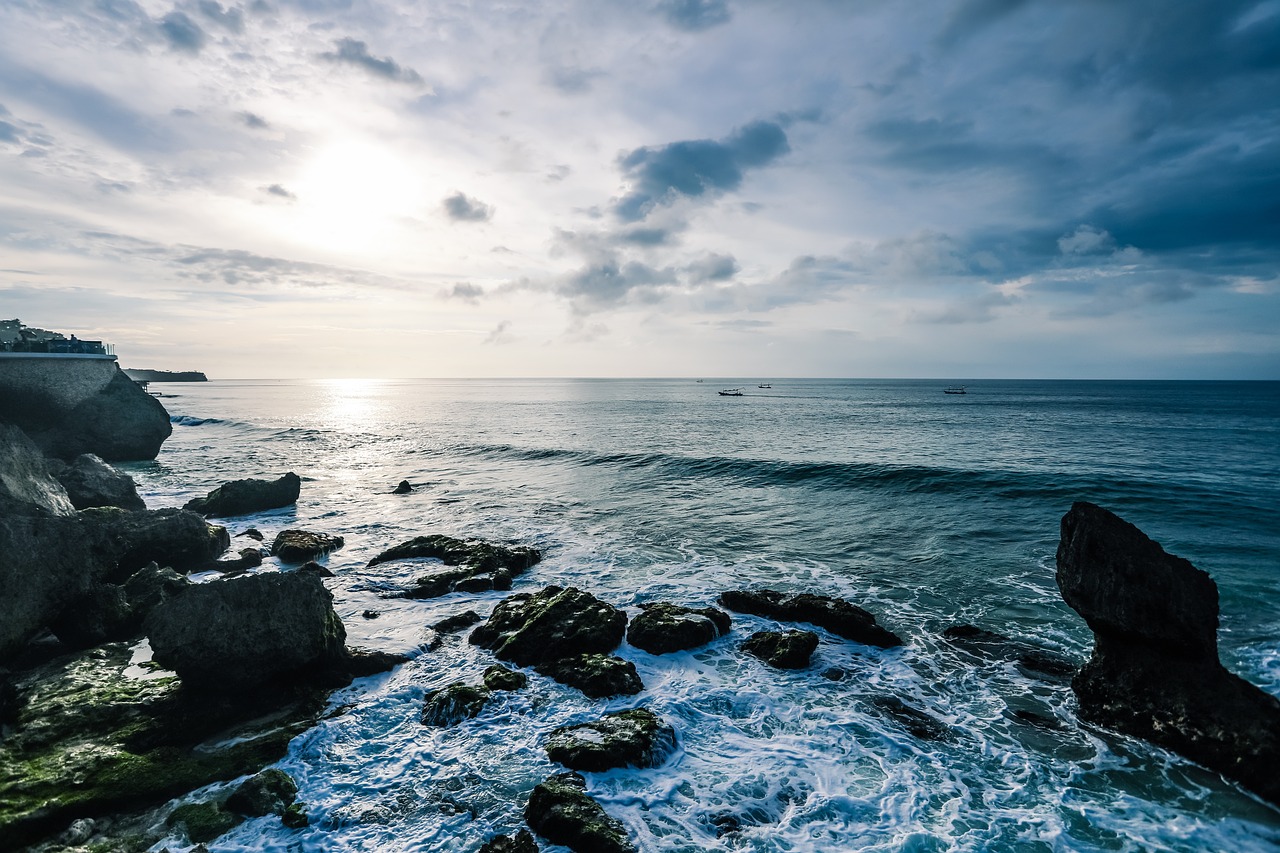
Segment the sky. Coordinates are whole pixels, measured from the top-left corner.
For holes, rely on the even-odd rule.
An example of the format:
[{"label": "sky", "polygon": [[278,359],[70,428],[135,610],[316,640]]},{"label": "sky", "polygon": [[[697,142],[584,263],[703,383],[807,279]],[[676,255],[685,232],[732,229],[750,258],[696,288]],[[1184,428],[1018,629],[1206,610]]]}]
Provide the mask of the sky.
[{"label": "sky", "polygon": [[522,2],[371,0],[1,0],[0,5],[0,317],[113,343],[124,367],[204,370],[211,378],[581,376],[1280,379],[1280,0],[952,0],[554,0]]}]

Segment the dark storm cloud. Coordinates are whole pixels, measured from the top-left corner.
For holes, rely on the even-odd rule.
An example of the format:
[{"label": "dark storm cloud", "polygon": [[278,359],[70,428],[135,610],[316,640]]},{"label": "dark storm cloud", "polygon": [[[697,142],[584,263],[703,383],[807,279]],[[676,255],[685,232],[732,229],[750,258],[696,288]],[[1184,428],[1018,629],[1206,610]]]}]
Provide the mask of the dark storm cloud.
[{"label": "dark storm cloud", "polygon": [[972,125],[969,121],[948,118],[937,119],[892,118],[871,124],[866,132],[871,139],[884,145],[886,162],[892,165],[913,170],[951,173],[973,169],[1024,170],[1037,175],[1047,175],[1068,165],[1067,158],[1044,143],[1009,141],[994,142],[980,138],[972,132]]},{"label": "dark storm cloud", "polygon": [[351,65],[361,68],[374,75],[392,81],[411,83],[421,83],[423,78],[415,71],[401,66],[390,57],[378,58],[371,55],[365,42],[348,37],[333,42],[337,50],[320,54],[322,58],[334,63]]},{"label": "dark storm cloud", "polygon": [[492,207],[468,196],[458,191],[453,195],[446,198],[442,203],[448,217],[455,222],[486,222],[492,218],[494,211]]},{"label": "dark storm cloud", "polygon": [[939,37],[939,43],[944,46],[951,46],[973,34],[994,23],[1001,18],[1026,5],[1028,0],[969,0],[958,8]]},{"label": "dark storm cloud", "polygon": [[159,25],[160,32],[174,50],[195,54],[199,52],[207,40],[207,34],[184,12],[174,10],[163,17]]},{"label": "dark storm cloud", "polygon": [[644,219],[655,207],[670,203],[679,197],[714,197],[737,189],[741,184],[746,170],[766,165],[790,151],[786,134],[779,124],[767,121],[756,121],[741,128],[722,140],[700,140],[680,141],[661,146],[637,148],[621,158],[620,166],[633,187],[614,207],[615,214],[624,221],[632,222]]},{"label": "dark storm cloud", "polygon": [[728,22],[731,18],[731,13],[725,0],[662,0],[657,7],[662,16],[675,28],[690,32],[699,32]]}]

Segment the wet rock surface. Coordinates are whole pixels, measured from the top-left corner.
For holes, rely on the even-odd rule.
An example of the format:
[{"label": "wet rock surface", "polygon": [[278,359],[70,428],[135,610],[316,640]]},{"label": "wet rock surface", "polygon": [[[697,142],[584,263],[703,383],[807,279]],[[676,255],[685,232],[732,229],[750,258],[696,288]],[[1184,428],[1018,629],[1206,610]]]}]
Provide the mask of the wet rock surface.
[{"label": "wet rock surface", "polygon": [[483,680],[486,687],[491,691],[513,691],[523,689],[528,684],[528,676],[521,672],[512,670],[500,665],[494,665],[487,668],[483,674]]},{"label": "wet rock surface", "polygon": [[317,576],[294,572],[252,575],[191,586],[154,608],[143,623],[157,662],[177,672],[188,685],[224,690],[264,683],[273,679],[317,677],[345,661],[345,629],[333,609],[333,598]]},{"label": "wet rock surface", "polygon": [[936,717],[906,702],[899,697],[886,695],[871,698],[870,704],[919,739],[929,741],[947,741],[953,739],[954,734],[950,727]]},{"label": "wet rock surface", "polygon": [[381,552],[368,563],[369,567],[397,560],[427,558],[441,561],[446,568],[429,572],[417,578],[414,585],[403,594],[411,598],[435,598],[455,591],[472,592],[510,589],[512,579],[540,561],[541,555],[537,549],[527,547],[496,545],[478,540],[464,540],[439,534],[418,537]]},{"label": "wet rock surface", "polygon": [[239,785],[226,801],[224,807],[229,811],[248,817],[256,817],[272,814],[282,815],[295,802],[298,790],[296,783],[288,774],[278,769],[270,768],[259,773]]},{"label": "wet rock surface", "polygon": [[1028,674],[1055,679],[1065,678],[1073,674],[1077,668],[1076,663],[1059,654],[973,625],[963,624],[948,627],[941,636],[951,644],[977,657],[992,660],[1013,660]]},{"label": "wet rock surface", "polygon": [[50,406],[40,401],[3,401],[16,403],[17,407],[1,406],[0,417],[22,427],[47,456],[68,460],[89,452],[109,462],[154,459],[163,443],[173,432],[169,414],[160,403],[118,369],[108,384],[95,394],[69,409]]},{"label": "wet rock surface", "polygon": [[488,689],[473,686],[460,682],[456,682],[444,688],[426,694],[420,721],[425,725],[440,727],[447,727],[477,716],[493,696]]},{"label": "wet rock surface", "polygon": [[456,633],[482,621],[482,617],[474,611],[469,610],[446,618],[432,625],[432,629],[441,633]]},{"label": "wet rock surface", "polygon": [[301,481],[297,474],[289,471],[275,480],[245,479],[228,482],[210,492],[203,498],[195,498],[184,505],[184,509],[209,517],[226,517],[249,514],[292,505],[299,499]]},{"label": "wet rock surface", "polygon": [[590,698],[604,698],[620,695],[633,695],[642,691],[644,686],[632,662],[611,655],[595,654],[582,654],[542,661],[533,665],[536,671],[561,683],[579,690]]},{"label": "wet rock surface", "polygon": [[487,621],[470,634],[470,643],[492,650],[498,658],[527,666],[571,655],[594,653],[605,654],[617,648],[625,634],[626,616],[622,611],[586,592],[570,587],[549,586],[534,594],[523,593],[510,596],[499,603]]},{"label": "wet rock surface", "polygon": [[1133,525],[1097,505],[1079,502],[1062,518],[1056,577],[1064,600],[1086,620],[1096,639],[1092,656],[1071,681],[1082,719],[1163,745],[1237,781],[1272,803],[1280,805],[1280,701],[1223,668],[1217,654],[1218,594],[1213,579],[1186,560],[1169,554]]},{"label": "wet rock surface", "polygon": [[885,648],[900,646],[904,643],[898,636],[879,625],[874,614],[847,601],[826,596],[805,593],[789,596],[774,589],[727,591],[720,596],[719,603],[732,611],[768,617],[781,621],[809,623],[825,629],[836,635],[859,643]]},{"label": "wet rock surface", "polygon": [[777,668],[788,669],[802,669],[809,666],[812,655],[818,646],[819,638],[814,632],[801,630],[790,630],[785,632],[771,631],[754,632],[741,646],[744,651]]},{"label": "wet rock surface", "polygon": [[545,748],[550,759],[573,770],[596,772],[621,767],[651,768],[663,764],[676,748],[675,730],[661,718],[647,709],[639,708],[608,714],[598,720],[554,729],[546,741]]},{"label": "wet rock surface", "polygon": [[665,602],[640,604],[643,612],[629,621],[626,638],[630,644],[644,651],[654,654],[663,654],[696,648],[728,633],[731,620],[727,614],[716,608],[691,608]]},{"label": "wet rock surface", "polygon": [[50,467],[53,474],[65,489],[70,500],[77,510],[108,506],[137,511],[146,509],[145,503],[137,493],[136,485],[130,476],[113,468],[95,454],[81,454],[69,464],[50,463]]},{"label": "wet rock surface", "polygon": [[63,486],[50,472],[50,467],[39,447],[18,427],[0,423],[0,517],[7,515],[52,515],[71,516],[76,509]]},{"label": "wet rock surface", "polygon": [[285,562],[303,562],[323,555],[340,548],[345,544],[345,538],[324,533],[295,529],[289,529],[280,532],[275,538],[271,546],[271,554]]},{"label": "wet rock surface", "polygon": [[587,794],[585,779],[575,771],[552,776],[534,788],[525,811],[526,821],[535,832],[555,844],[561,844],[578,853],[634,853],[637,849],[628,838],[624,827]]},{"label": "wet rock surface", "polygon": [[96,535],[106,538],[115,554],[114,565],[107,579],[122,581],[134,572],[151,562],[183,572],[203,570],[216,560],[230,545],[230,536],[224,527],[210,524],[196,513],[175,509],[134,512],[105,507],[86,510],[80,514],[86,526]]},{"label": "wet rock surface", "polygon": [[480,848],[479,853],[538,853],[538,846],[531,833],[527,830],[522,829],[512,836],[504,835],[499,835],[489,840]]}]

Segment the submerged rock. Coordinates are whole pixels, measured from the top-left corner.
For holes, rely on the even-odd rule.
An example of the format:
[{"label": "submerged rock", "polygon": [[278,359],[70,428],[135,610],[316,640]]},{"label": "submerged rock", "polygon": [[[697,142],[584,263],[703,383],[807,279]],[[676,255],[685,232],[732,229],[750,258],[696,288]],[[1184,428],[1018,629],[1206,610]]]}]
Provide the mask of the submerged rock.
[{"label": "submerged rock", "polygon": [[208,517],[225,517],[250,514],[291,505],[296,502],[300,494],[300,478],[294,472],[288,472],[273,481],[254,479],[245,479],[228,482],[210,492],[203,498],[194,498],[183,507]]},{"label": "submerged rock", "polygon": [[522,689],[528,684],[528,677],[522,672],[514,671],[500,665],[492,665],[483,672],[483,679],[485,686],[491,691],[513,691]]},{"label": "submerged rock", "polygon": [[255,775],[238,786],[224,804],[226,810],[248,817],[256,817],[272,814],[282,815],[295,802],[298,789],[292,777],[278,769],[270,768]]},{"label": "submerged rock", "polygon": [[472,632],[470,642],[493,651],[498,658],[527,666],[571,655],[594,653],[605,654],[617,648],[624,636],[627,618],[624,612],[586,592],[570,587],[549,586],[534,594],[523,593],[510,596],[499,603],[487,621]]},{"label": "submerged rock", "polygon": [[442,633],[455,633],[482,621],[482,617],[474,611],[468,610],[443,619],[431,626],[433,630]]},{"label": "submerged rock", "polygon": [[492,696],[489,690],[455,682],[442,689],[431,691],[426,694],[421,719],[421,724],[439,727],[451,726],[468,719],[474,718],[481,712]]},{"label": "submerged rock", "polygon": [[513,836],[499,835],[490,839],[479,849],[478,853],[538,853],[538,847],[531,833],[527,830],[522,829]]},{"label": "submerged rock", "polygon": [[664,602],[640,604],[643,612],[629,621],[626,638],[630,644],[652,654],[662,654],[690,649],[703,645],[729,632],[731,618],[721,610],[714,608],[695,609]]},{"label": "submerged rock", "polygon": [[280,532],[275,538],[271,547],[271,555],[279,558],[285,562],[303,562],[323,555],[340,548],[345,544],[344,537],[296,529],[288,529]]},{"label": "submerged rock", "polygon": [[412,485],[406,480],[401,480],[393,490],[392,493],[398,495],[411,493],[414,490]]},{"label": "submerged rock", "polygon": [[478,540],[463,540],[439,534],[417,537],[380,553],[368,563],[369,567],[392,561],[417,558],[439,559],[448,568],[432,572],[416,579],[414,587],[404,593],[407,598],[434,598],[456,591],[473,592],[510,589],[512,579],[541,560],[540,552],[533,548],[496,545]]},{"label": "submerged rock", "polygon": [[241,549],[236,558],[216,561],[209,568],[225,574],[239,574],[262,565],[263,559],[261,549],[251,547]]},{"label": "submerged rock", "polygon": [[786,669],[801,669],[807,667],[818,644],[819,638],[814,632],[801,630],[790,630],[785,632],[767,631],[756,632],[743,643],[742,649],[774,667]]},{"label": "submerged rock", "polygon": [[898,697],[889,695],[871,698],[870,703],[895,721],[918,739],[930,741],[944,741],[953,739],[953,731],[944,722],[922,710],[910,705]]},{"label": "submerged rock", "polygon": [[525,810],[526,821],[535,832],[555,844],[561,844],[578,853],[636,853],[637,848],[631,843],[622,824],[607,814],[599,804],[586,793],[585,779],[575,771],[552,776],[535,787]]},{"label": "submerged rock", "polygon": [[883,648],[898,647],[904,643],[897,635],[878,625],[876,617],[868,611],[842,599],[805,593],[792,596],[774,590],[727,591],[721,595],[719,601],[721,605],[733,611],[768,617],[781,621],[804,622],[818,626],[846,639]]},{"label": "submerged rock", "polygon": [[295,572],[260,574],[194,585],[159,605],[148,616],[144,625],[157,662],[177,672],[186,684],[221,690],[236,689],[280,678],[317,676],[340,666],[345,659],[345,630],[333,607],[333,597],[316,575]]},{"label": "submerged rock", "polygon": [[1071,681],[1082,719],[1152,741],[1232,778],[1272,803],[1280,805],[1280,700],[1224,669],[1217,652],[1218,594],[1213,579],[1184,559],[1169,554],[1136,527],[1097,505],[1078,501],[1062,519],[1056,578],[1064,600],[1084,618],[1096,637],[1092,656]]},{"label": "submerged rock", "polygon": [[1056,679],[1071,675],[1076,671],[1076,664],[1065,657],[1023,641],[1015,640],[1000,634],[972,625],[962,624],[949,627],[942,634],[943,638],[953,645],[980,658],[1000,660],[1014,660],[1025,672]]},{"label": "submerged rock", "polygon": [[66,490],[68,496],[77,510],[108,506],[137,511],[146,509],[145,503],[138,494],[136,485],[130,476],[113,468],[96,455],[82,454],[69,464],[52,463],[50,467],[54,475]]},{"label": "submerged rock", "polygon": [[549,758],[573,770],[588,771],[602,771],[619,767],[651,768],[663,764],[676,748],[675,730],[663,719],[647,709],[639,708],[608,714],[599,720],[554,729],[544,745]]},{"label": "submerged rock", "polygon": [[190,841],[199,844],[212,841],[234,828],[244,821],[244,817],[224,809],[221,804],[211,801],[179,805],[174,809],[166,820],[166,825],[184,831]]},{"label": "submerged rock", "polygon": [[561,683],[579,690],[590,698],[603,698],[619,695],[634,695],[645,689],[633,663],[611,655],[595,654],[580,654],[538,662],[534,666],[536,671]]}]

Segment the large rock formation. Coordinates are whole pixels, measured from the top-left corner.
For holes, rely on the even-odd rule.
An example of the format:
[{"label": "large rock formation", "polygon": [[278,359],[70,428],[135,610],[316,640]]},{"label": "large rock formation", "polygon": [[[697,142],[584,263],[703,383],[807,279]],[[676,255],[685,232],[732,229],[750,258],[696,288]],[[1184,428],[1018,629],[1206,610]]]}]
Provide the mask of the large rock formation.
[{"label": "large rock formation", "polygon": [[586,793],[585,779],[575,771],[553,775],[535,787],[525,810],[526,821],[534,831],[554,844],[561,844],[578,853],[635,853],[636,849],[627,836],[623,825],[604,811],[603,807]]},{"label": "large rock formation", "polygon": [[411,598],[435,598],[455,591],[470,592],[510,589],[512,579],[540,561],[541,555],[537,549],[523,546],[503,546],[476,540],[463,540],[445,535],[433,534],[415,538],[381,552],[368,563],[369,567],[392,561],[419,558],[437,559],[446,566],[419,577],[404,596]]},{"label": "large rock formation", "polygon": [[51,474],[41,451],[22,430],[17,427],[0,423],[0,516],[36,514],[70,516],[76,509],[63,486]]},{"label": "large rock formation", "polygon": [[842,637],[859,643],[886,648],[901,646],[903,641],[896,635],[877,624],[876,617],[868,611],[847,601],[826,596],[803,593],[791,596],[775,590],[762,589],[747,591],[729,591],[722,594],[719,600],[721,605],[733,611],[768,617],[783,621],[803,622],[816,625]]},{"label": "large rock formation", "polygon": [[663,764],[676,749],[675,730],[659,716],[644,707],[607,714],[599,720],[557,728],[551,732],[545,746],[549,758],[573,770],[598,772],[620,767],[650,768]]},{"label": "large rock formation", "polygon": [[199,514],[171,508],[144,512],[129,512],[116,508],[100,507],[80,512],[84,527],[110,543],[115,556],[107,578],[119,582],[151,562],[185,572],[208,568],[230,545],[230,535],[224,527],[207,523]]},{"label": "large rock formation", "polygon": [[99,457],[92,454],[82,454],[69,464],[50,459],[50,471],[64,487],[72,503],[77,510],[98,507],[115,507],[128,510],[146,510],[145,503],[138,494],[136,485],[130,476],[110,466]]},{"label": "large rock formation", "polygon": [[1096,637],[1092,657],[1072,679],[1082,719],[1141,737],[1182,754],[1237,781],[1275,804],[1280,802],[1280,701],[1223,668],[1217,654],[1218,594],[1213,580],[1186,560],[1169,554],[1134,526],[1096,505],[1079,501],[1062,519],[1056,578],[1064,600],[1084,618]]},{"label": "large rock formation", "polygon": [[272,481],[249,478],[229,482],[208,493],[205,497],[193,499],[184,505],[184,509],[197,512],[207,517],[225,517],[243,515],[291,505],[296,502],[300,494],[300,478],[294,472],[289,472]]},{"label": "large rock formation", "polygon": [[665,602],[641,604],[642,613],[630,620],[627,631],[627,639],[631,645],[653,654],[662,654],[691,649],[705,644],[729,632],[731,621],[729,615],[715,608],[689,608]]},{"label": "large rock formation", "polygon": [[265,683],[277,679],[317,677],[345,665],[345,628],[333,608],[333,598],[316,574],[292,572],[262,574],[194,585],[169,598],[152,610],[143,624],[157,662],[177,672],[187,685],[225,690]]}]

